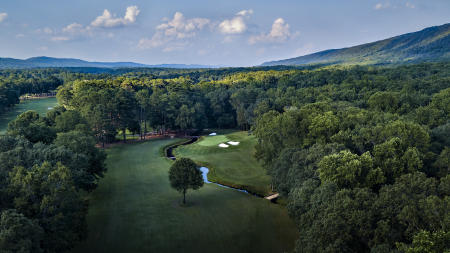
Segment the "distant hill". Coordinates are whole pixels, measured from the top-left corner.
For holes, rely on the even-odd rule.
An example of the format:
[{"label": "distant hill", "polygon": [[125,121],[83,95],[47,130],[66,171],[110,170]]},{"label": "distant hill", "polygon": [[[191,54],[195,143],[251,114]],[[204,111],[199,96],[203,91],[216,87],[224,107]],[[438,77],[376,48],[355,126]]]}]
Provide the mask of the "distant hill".
[{"label": "distant hill", "polygon": [[78,59],[66,58],[55,58],[42,56],[40,57],[35,57],[23,60],[19,59],[9,58],[0,58],[0,69],[18,69],[29,68],[68,67],[76,67],[103,68],[169,68],[179,68],[183,69],[204,68],[213,68],[216,66],[197,65],[171,64],[149,65],[131,62],[91,62]]},{"label": "distant hill", "polygon": [[327,50],[307,55],[294,58],[276,61],[266,62],[262,64],[263,66],[286,65],[326,64],[390,64],[414,62],[422,62],[431,61],[450,60],[450,23],[439,26],[430,27],[420,31],[406,34],[387,39],[348,48]]}]

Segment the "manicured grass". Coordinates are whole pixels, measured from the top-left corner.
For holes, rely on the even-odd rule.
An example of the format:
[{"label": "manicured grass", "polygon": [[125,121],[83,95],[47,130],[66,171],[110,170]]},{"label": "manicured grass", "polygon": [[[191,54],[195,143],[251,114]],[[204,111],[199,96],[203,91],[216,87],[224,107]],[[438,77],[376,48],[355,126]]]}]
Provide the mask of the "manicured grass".
[{"label": "manicured grass", "polygon": [[[218,131],[216,136],[203,136],[200,140],[193,144],[179,147],[174,152],[176,157],[188,157],[209,168],[210,172],[207,177],[211,181],[227,185],[244,188],[262,195],[268,195],[270,191],[270,178],[260,164],[254,157],[254,147],[257,139],[253,136],[249,136],[247,132],[243,131]],[[227,142],[230,141],[237,141],[241,143],[237,146],[231,145],[227,148],[218,147],[218,144]]]},{"label": "manicured grass", "polygon": [[42,115],[45,115],[47,111],[51,108],[55,107],[58,103],[56,98],[43,98],[41,99],[37,99],[27,100],[23,101],[17,105],[14,106],[11,110],[4,113],[0,113],[0,133],[4,133],[6,130],[9,122],[13,120],[20,114],[29,110],[33,110],[37,112]]},{"label": "manicured grass", "polygon": [[207,184],[197,191],[187,193],[188,207],[179,206],[183,196],[170,187],[168,179],[168,169],[172,162],[168,159],[161,157],[159,149],[180,139],[164,139],[118,146],[109,149],[107,163],[108,171],[98,187],[91,195],[88,219],[89,238],[72,252],[224,252],[280,252],[292,250],[297,233],[284,208],[263,199],[230,189],[223,188],[212,184]]},{"label": "manicured grass", "polygon": [[221,143],[225,143],[231,140],[226,136],[228,135],[218,135],[216,136],[209,136],[203,137],[203,138],[199,143],[198,141],[198,145],[203,146],[210,147],[214,147],[220,144]]}]

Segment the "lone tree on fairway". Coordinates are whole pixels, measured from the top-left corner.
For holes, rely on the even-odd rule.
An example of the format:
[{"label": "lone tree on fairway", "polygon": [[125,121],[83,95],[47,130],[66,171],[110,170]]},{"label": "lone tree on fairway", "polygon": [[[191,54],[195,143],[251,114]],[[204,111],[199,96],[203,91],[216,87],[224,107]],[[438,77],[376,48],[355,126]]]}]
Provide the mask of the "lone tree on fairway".
[{"label": "lone tree on fairway", "polygon": [[187,190],[190,189],[196,190],[203,186],[203,181],[202,177],[201,172],[197,167],[197,166],[191,159],[187,158],[181,158],[176,160],[174,164],[171,167],[169,173],[169,179],[172,187],[183,194],[183,204],[187,203],[185,198]]}]

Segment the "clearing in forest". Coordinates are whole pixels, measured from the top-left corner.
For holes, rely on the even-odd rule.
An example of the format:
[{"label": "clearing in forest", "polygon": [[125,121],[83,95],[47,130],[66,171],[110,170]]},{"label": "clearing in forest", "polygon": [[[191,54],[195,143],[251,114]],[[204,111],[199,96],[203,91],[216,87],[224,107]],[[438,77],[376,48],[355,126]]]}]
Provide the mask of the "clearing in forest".
[{"label": "clearing in forest", "polygon": [[90,204],[88,216],[88,239],[76,247],[73,252],[281,252],[293,249],[297,234],[295,226],[288,216],[284,207],[244,193],[210,184],[206,184],[200,190],[187,192],[187,208],[179,205],[183,197],[169,186],[168,171],[172,161],[161,156],[161,148],[178,140],[163,139],[133,144],[116,146],[109,149],[107,163],[108,171],[96,190],[90,196]]},{"label": "clearing in forest", "polygon": [[[252,135],[248,135],[247,131],[218,131],[216,136],[202,136],[199,141],[193,144],[178,147],[174,152],[176,157],[187,157],[192,159],[202,165],[209,168],[208,180],[222,184],[245,189],[267,197],[271,192],[270,186],[271,180],[264,169],[254,156],[256,141],[256,137]],[[229,147],[223,148],[218,146],[222,143],[226,143]],[[228,142],[239,142],[239,145],[233,145]]]}]

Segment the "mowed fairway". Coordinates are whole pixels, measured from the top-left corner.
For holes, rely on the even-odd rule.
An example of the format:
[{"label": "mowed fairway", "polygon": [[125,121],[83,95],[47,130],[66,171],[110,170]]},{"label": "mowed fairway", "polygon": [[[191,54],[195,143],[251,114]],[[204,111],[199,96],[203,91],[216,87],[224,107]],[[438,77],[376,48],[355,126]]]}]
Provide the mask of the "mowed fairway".
[{"label": "mowed fairway", "polygon": [[297,233],[284,208],[263,199],[230,189],[223,188],[212,184],[207,184],[198,191],[188,192],[187,199],[189,206],[183,208],[179,205],[182,196],[170,187],[168,179],[168,170],[172,161],[160,156],[160,148],[176,140],[165,140],[155,140],[142,143],[117,146],[109,149],[107,163],[108,171],[96,190],[91,195],[88,219],[89,238],[77,247],[73,252],[283,252],[293,248]]},{"label": "mowed fairway", "polygon": [[43,98],[41,99],[35,99],[22,101],[18,104],[14,106],[11,110],[4,113],[0,114],[0,134],[6,131],[9,122],[13,120],[19,115],[24,112],[31,110],[35,111],[41,115],[45,115],[48,110],[58,105],[57,98]]},{"label": "mowed fairway", "polygon": [[[193,144],[178,147],[175,151],[175,157],[187,157],[192,159],[209,168],[208,180],[240,188],[244,188],[262,195],[268,195],[270,191],[270,178],[260,164],[254,157],[254,147],[256,143],[256,137],[250,135],[245,131],[230,131],[222,130],[217,132],[217,136],[203,136],[200,140]],[[221,143],[226,143],[229,141],[234,141],[241,142],[236,146],[231,145],[227,148],[222,148],[218,146]]]}]

